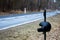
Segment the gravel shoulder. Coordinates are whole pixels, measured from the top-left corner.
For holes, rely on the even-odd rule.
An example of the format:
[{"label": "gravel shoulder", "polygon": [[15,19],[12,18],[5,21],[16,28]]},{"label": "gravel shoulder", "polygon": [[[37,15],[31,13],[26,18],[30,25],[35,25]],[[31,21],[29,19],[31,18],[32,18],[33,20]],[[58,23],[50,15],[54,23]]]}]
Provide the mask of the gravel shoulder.
[{"label": "gravel shoulder", "polygon": [[[4,30],[1,30],[0,33],[0,40],[44,40],[42,32],[40,33],[37,32],[37,28],[40,28],[39,23],[44,20],[42,19],[31,23],[26,24],[15,27]],[[47,21],[51,23],[52,27],[51,31],[47,33],[47,40],[60,40],[60,14],[58,14],[52,17],[47,18]]]}]

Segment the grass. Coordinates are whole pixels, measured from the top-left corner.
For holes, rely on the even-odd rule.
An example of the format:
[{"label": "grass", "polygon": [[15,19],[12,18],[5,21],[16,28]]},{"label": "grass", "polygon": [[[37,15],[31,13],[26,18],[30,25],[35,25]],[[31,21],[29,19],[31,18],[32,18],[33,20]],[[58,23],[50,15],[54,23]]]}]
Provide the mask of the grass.
[{"label": "grass", "polygon": [[[12,11],[0,12],[0,16],[12,15],[15,14],[24,14],[24,11],[18,10],[10,10]],[[26,15],[27,14],[35,12],[43,12],[45,10],[42,10],[38,11],[27,11]],[[47,11],[51,11],[51,9],[47,9]]]}]

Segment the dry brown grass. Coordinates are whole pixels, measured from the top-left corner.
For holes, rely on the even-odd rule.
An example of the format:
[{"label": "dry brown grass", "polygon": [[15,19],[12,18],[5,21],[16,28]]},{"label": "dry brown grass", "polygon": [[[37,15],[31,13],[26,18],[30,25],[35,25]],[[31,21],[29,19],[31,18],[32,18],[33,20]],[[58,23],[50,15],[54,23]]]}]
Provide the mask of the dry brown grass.
[{"label": "dry brown grass", "polygon": [[19,14],[24,12],[20,10],[12,10],[9,12],[14,13],[16,13]]},{"label": "dry brown grass", "polygon": [[[25,11],[17,10],[10,10],[12,11],[0,12],[0,16],[4,16],[14,14],[23,14],[24,12]],[[27,13],[32,12],[39,12],[37,11],[27,11]],[[51,9],[47,9],[47,11],[53,11]],[[44,12],[44,10],[40,10],[40,12]]]},{"label": "dry brown grass", "polygon": [[12,10],[10,11],[4,12],[0,12],[0,16],[2,16],[14,14],[22,14],[24,12],[20,10]]}]

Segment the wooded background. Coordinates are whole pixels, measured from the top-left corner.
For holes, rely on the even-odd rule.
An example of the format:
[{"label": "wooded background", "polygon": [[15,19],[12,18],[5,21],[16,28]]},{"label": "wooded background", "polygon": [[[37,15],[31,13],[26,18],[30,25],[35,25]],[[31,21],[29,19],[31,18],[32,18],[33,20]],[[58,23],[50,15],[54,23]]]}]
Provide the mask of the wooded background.
[{"label": "wooded background", "polygon": [[60,6],[60,0],[56,0],[58,1],[55,3],[51,0],[0,0],[0,11],[4,11],[2,12],[9,10],[9,11],[12,10],[19,10],[24,11],[24,8],[28,8],[26,9],[30,11],[37,10],[39,11],[41,9],[48,8],[46,9],[53,8],[58,8],[56,7]]}]

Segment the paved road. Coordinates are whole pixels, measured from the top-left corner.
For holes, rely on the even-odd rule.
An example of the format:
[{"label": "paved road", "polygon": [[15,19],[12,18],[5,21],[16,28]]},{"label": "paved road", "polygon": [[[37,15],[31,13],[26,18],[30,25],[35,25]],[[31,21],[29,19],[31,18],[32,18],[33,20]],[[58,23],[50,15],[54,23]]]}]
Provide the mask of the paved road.
[{"label": "paved road", "polygon": [[[15,27],[15,26],[24,24],[28,23],[42,19],[43,19],[43,13],[41,12],[33,12],[33,14],[30,14],[20,15],[8,16],[0,16],[0,30],[6,29],[11,27]],[[47,12],[47,17],[53,16],[57,14],[58,13],[60,13],[60,11],[56,11],[58,10],[55,11]]]}]

